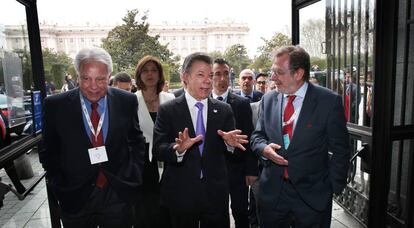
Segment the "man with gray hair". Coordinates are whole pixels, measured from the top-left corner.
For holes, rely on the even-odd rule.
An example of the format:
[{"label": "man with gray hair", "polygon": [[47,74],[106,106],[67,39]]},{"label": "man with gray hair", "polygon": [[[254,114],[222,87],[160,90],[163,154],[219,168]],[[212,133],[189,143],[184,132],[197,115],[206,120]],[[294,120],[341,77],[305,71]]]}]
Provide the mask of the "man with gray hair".
[{"label": "man with gray hair", "polygon": [[59,203],[63,227],[132,227],[132,206],[138,195],[139,188],[142,182],[143,156],[145,149],[145,142],[138,123],[137,112],[137,100],[135,95],[118,89],[109,88],[108,83],[112,70],[112,59],[106,51],[100,48],[87,48],[80,51],[75,57],[75,69],[78,75],[79,87],[64,93],[49,97],[44,100],[43,119],[43,140],[44,146],[38,155],[47,173],[48,184]]},{"label": "man with gray hair", "polygon": [[239,77],[239,82],[240,90],[236,94],[246,98],[250,100],[250,102],[256,102],[260,100],[263,95],[264,94],[259,91],[255,91],[253,88],[255,84],[255,75],[253,71],[249,69],[245,69],[240,72]]},{"label": "man with gray hair", "polygon": [[296,46],[287,46],[277,50],[273,59],[272,72],[272,80],[276,82],[277,91],[270,91],[263,96],[260,106],[260,115],[250,141],[252,149],[259,157],[263,167],[259,181],[258,199],[260,228],[281,227],[285,228],[292,227],[330,227],[332,207],[332,195],[341,193],[346,184],[350,156],[349,145],[349,139],[341,97],[337,94],[326,88],[309,84],[310,56],[303,48]]}]

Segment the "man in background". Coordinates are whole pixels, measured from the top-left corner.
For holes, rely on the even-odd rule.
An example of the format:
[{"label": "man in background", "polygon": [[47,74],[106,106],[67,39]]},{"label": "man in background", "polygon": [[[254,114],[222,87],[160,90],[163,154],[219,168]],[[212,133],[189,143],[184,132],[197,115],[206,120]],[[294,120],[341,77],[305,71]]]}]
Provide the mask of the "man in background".
[{"label": "man in background", "polygon": [[131,92],[132,85],[132,81],[131,77],[128,73],[124,72],[120,72],[116,74],[113,79],[113,87],[114,87],[125,90],[126,91]]},{"label": "man in background", "polygon": [[256,92],[253,88],[255,84],[255,76],[253,71],[249,69],[245,69],[240,72],[239,77],[239,82],[240,90],[236,94],[246,98],[250,100],[250,102],[255,102],[260,100],[264,93],[257,91]]},{"label": "man in background", "polygon": [[[257,178],[258,172],[257,159],[248,146],[246,146],[246,151],[235,149],[234,153],[226,153],[227,165],[228,171],[232,213],[235,221],[236,228],[249,228],[248,211],[248,187],[253,185]],[[213,86],[212,97],[229,104],[232,108],[236,123],[236,128],[242,130],[243,134],[250,135],[253,130],[253,126],[251,121],[252,117],[249,100],[240,96],[231,93],[229,88],[230,80],[230,69],[228,63],[223,59],[215,59],[213,66]]]},{"label": "man in background", "polygon": [[268,75],[265,73],[259,73],[256,77],[256,83],[257,87],[256,89],[262,93],[265,94],[267,90]]}]

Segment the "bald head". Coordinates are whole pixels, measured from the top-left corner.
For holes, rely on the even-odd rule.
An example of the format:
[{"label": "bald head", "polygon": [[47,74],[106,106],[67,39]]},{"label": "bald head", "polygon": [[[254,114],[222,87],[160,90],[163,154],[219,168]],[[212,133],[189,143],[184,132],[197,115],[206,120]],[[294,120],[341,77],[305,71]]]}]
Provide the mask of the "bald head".
[{"label": "bald head", "polygon": [[244,94],[251,94],[253,90],[253,87],[255,83],[254,77],[254,73],[252,70],[248,69],[245,69],[241,71],[239,77],[239,83],[241,90]]}]

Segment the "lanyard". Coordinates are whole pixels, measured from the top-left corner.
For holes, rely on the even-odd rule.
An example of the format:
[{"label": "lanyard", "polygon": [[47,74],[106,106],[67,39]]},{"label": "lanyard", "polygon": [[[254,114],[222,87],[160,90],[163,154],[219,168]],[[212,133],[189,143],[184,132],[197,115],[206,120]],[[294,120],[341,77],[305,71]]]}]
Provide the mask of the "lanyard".
[{"label": "lanyard", "polygon": [[[282,127],[283,127],[292,123],[295,121],[297,114],[297,112],[296,109],[288,121],[283,121],[282,123]],[[282,118],[283,120],[283,115]]]},{"label": "lanyard", "polygon": [[94,128],[91,121],[90,116],[86,107],[85,102],[83,98],[82,94],[80,94],[81,104],[83,112],[84,115],[87,121],[89,128],[91,132],[95,138],[95,143],[97,140],[97,138],[101,130],[103,125],[103,121],[105,116],[106,110],[106,97],[105,95],[104,107],[104,111],[101,116],[100,114],[100,119],[98,125],[96,133],[95,132]]},{"label": "lanyard", "polygon": [[[297,116],[297,112],[298,113],[296,109],[288,121],[283,121],[282,123],[282,127],[283,127],[287,125],[292,124],[295,120]],[[282,115],[282,121],[284,117],[284,115],[283,117],[286,108],[286,106],[283,110]],[[282,99],[285,100],[285,98]],[[292,104],[293,106],[293,103]]]}]

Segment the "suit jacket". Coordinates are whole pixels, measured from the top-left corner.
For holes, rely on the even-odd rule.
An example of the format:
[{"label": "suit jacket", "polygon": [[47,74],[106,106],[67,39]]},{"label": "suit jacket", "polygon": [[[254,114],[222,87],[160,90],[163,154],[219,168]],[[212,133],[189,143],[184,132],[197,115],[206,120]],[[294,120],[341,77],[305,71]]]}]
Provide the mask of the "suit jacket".
[{"label": "suit jacket", "polygon": [[256,102],[250,103],[252,112],[252,118],[254,129],[256,125],[259,117],[260,115],[260,107],[261,101]]},{"label": "suit jacket", "polygon": [[180,89],[174,91],[173,93],[175,97],[178,97],[182,95],[183,93],[184,95],[184,90],[185,92],[184,88],[180,88]]},{"label": "suit jacket", "polygon": [[[163,173],[161,181],[161,204],[177,212],[193,212],[203,207],[205,202],[218,208],[224,208],[228,207],[228,196],[229,192],[225,153],[229,153],[223,139],[216,132],[220,129],[226,131],[233,130],[235,125],[232,111],[229,105],[223,102],[208,98],[208,108],[206,134],[202,157],[197,144],[188,149],[183,158],[182,162],[178,163],[177,160],[176,152],[173,148],[178,132],[183,131],[187,126],[190,137],[195,137],[195,131],[185,96],[181,95],[180,97],[165,103],[160,106],[154,130],[154,155],[158,160],[166,163],[166,168]],[[203,180],[200,180],[200,173],[202,169],[203,175]],[[199,193],[207,191],[206,196]]]},{"label": "suit jacket", "polygon": [[[236,129],[241,130],[243,134],[250,136],[254,128],[251,120],[252,118],[252,112],[250,107],[250,103],[249,99],[230,93],[228,93],[227,102],[231,107],[233,112],[236,123]],[[226,156],[229,162],[244,165],[245,174],[244,176],[258,176],[258,170],[257,159],[256,155],[252,152],[249,144],[245,144],[246,152],[236,148],[233,154],[227,152]]]},{"label": "suit jacket", "polygon": [[[263,95],[263,93],[259,91],[254,90],[253,92],[253,96],[250,100],[251,103],[254,102],[260,101]],[[237,92],[234,93],[238,95],[241,96],[241,91],[237,91]]]},{"label": "suit jacket", "polygon": [[[149,113],[148,108],[145,102],[144,98],[142,94],[142,91],[138,90],[135,94],[136,94],[138,101],[139,108],[138,111],[138,118],[141,124],[140,125],[142,131],[146,141],[149,145],[149,160],[152,161],[153,136],[154,124],[154,123]],[[175,98],[172,94],[166,92],[162,92],[159,94],[159,98],[160,104],[164,103]]]},{"label": "suit jacket", "polygon": [[105,118],[109,118],[107,135],[105,145],[108,158],[107,162],[91,165],[88,150],[93,147],[84,125],[82,117],[83,113],[81,109],[79,88],[64,93],[48,97],[44,100],[43,117],[43,150],[39,152],[40,159],[47,173],[48,182],[62,209],[68,212],[76,212],[87,202],[95,184],[99,169],[103,170],[109,184],[122,200],[129,203],[135,199],[142,181],[143,156],[145,149],[144,139],[138,123],[137,112],[137,96],[118,89],[109,88],[107,95],[108,112]]},{"label": "suit jacket", "polygon": [[[264,209],[271,209],[277,203],[282,184],[282,178],[284,167],[276,164],[269,160],[263,159],[262,152],[266,145],[273,143],[281,145],[281,149],[276,152],[286,158],[289,163],[288,169],[289,177],[302,199],[310,206],[316,210],[324,210],[332,198],[332,193],[340,193],[345,186],[350,156],[349,145],[349,140],[341,97],[326,88],[316,86],[309,84],[289,147],[285,151],[282,136],[282,98],[283,94],[272,91],[264,95],[261,104],[261,113],[256,128],[251,137],[252,150],[260,156],[263,161],[263,170],[259,179],[259,204]],[[332,156],[328,156],[328,151],[332,152]]]}]

